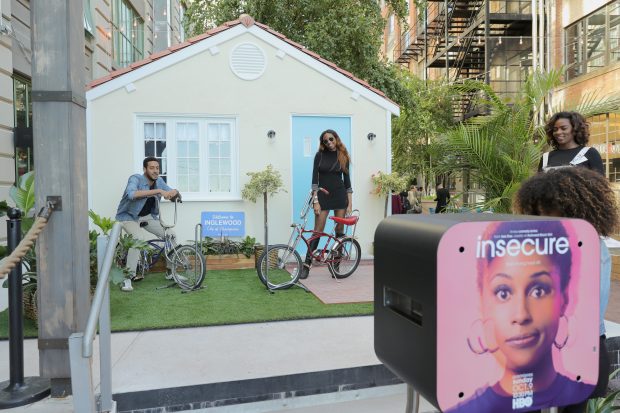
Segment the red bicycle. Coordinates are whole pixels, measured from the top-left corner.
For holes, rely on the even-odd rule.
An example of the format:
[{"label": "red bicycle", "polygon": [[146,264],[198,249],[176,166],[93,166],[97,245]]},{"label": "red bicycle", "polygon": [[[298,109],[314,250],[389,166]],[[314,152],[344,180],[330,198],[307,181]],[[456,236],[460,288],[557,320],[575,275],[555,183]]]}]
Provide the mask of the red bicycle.
[{"label": "red bicycle", "polygon": [[[342,218],[330,216],[329,219],[345,225],[345,233],[352,233],[339,238],[335,238],[335,232],[329,233],[315,231],[306,229],[308,218],[308,213],[312,208],[312,191],[310,191],[300,215],[301,223],[290,224],[293,229],[288,244],[271,245],[259,258],[257,265],[257,270],[260,280],[269,290],[286,289],[297,283],[302,270],[303,261],[296,249],[300,241],[304,242],[309,250],[312,241],[323,238],[328,242],[311,252],[312,261],[323,265],[327,265],[330,272],[334,278],[341,279],[350,276],[357,268],[361,259],[361,248],[355,237],[355,231],[359,216],[359,210],[354,210],[349,217]],[[325,189],[319,188],[322,192],[327,193]]]}]

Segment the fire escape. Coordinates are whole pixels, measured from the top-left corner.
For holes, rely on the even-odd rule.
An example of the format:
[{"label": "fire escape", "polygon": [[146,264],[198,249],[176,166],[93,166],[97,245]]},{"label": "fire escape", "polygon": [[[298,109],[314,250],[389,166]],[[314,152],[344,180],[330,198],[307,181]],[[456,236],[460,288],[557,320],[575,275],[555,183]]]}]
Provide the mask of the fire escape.
[{"label": "fire escape", "polygon": [[[394,52],[394,61],[407,66],[411,60],[418,62],[423,60],[426,74],[433,70],[436,78],[438,70],[452,83],[458,83],[470,79],[476,79],[502,87],[501,82],[510,80],[495,75],[492,80],[490,71],[492,66],[504,67],[516,57],[525,56],[531,51],[531,0],[505,0],[501,1],[485,0],[429,0],[427,8],[409,30],[400,37],[400,41]],[[454,119],[462,120],[480,112],[472,104],[474,95],[464,95],[453,102]],[[529,65],[526,59],[521,58],[521,64]],[[508,44],[512,44],[511,49],[506,48]]]}]

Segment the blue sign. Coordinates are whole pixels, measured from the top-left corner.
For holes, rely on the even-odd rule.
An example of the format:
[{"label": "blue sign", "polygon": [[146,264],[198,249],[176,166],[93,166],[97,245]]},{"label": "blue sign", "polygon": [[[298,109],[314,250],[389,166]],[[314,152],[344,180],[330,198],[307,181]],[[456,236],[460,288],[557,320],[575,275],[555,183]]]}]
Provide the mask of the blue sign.
[{"label": "blue sign", "polygon": [[203,211],[201,215],[202,231],[202,236],[215,238],[224,236],[231,237],[245,237],[245,212],[212,212]]}]

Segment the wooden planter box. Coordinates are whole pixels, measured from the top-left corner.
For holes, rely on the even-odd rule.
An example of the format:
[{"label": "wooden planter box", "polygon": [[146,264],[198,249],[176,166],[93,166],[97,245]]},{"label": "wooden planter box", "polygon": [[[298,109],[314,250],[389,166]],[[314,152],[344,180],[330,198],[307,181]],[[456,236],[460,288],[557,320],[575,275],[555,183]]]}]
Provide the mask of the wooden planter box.
[{"label": "wooden planter box", "polygon": [[[206,267],[207,271],[212,270],[246,269],[251,268],[255,268],[255,257],[246,258],[244,254],[224,254],[222,255],[210,255],[206,256]],[[166,262],[162,255],[151,269],[151,272],[166,272]]]},{"label": "wooden planter box", "polygon": [[227,254],[223,255],[208,255],[206,258],[206,263],[207,271],[212,270],[246,269],[255,268],[255,261],[254,257],[247,258],[242,254],[232,254],[228,255]]}]

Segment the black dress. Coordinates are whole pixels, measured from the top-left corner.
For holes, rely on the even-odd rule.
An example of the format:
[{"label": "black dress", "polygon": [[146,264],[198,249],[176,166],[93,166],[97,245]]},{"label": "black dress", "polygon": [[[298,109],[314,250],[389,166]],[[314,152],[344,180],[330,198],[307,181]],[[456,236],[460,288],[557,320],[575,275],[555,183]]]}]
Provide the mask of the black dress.
[{"label": "black dress", "polygon": [[[320,151],[315,155],[312,178],[312,187],[314,191],[321,187],[327,190],[329,194],[318,191],[318,198],[319,204],[322,210],[342,210],[347,208],[348,204],[347,192],[352,192],[349,173],[342,171],[337,158],[337,151],[332,151],[326,150]],[[349,169],[349,165],[347,165],[347,170]]]}]

